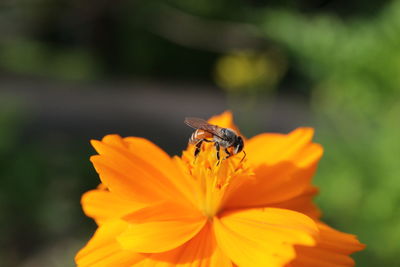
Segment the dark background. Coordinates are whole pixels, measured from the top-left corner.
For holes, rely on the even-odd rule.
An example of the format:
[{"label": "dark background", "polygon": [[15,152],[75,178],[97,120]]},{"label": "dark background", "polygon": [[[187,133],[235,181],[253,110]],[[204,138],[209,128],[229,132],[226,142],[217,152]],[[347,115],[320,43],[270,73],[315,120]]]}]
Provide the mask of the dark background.
[{"label": "dark background", "polygon": [[252,136],[263,131],[288,132],[300,126],[316,127],[316,140],[324,146],[325,152],[315,182],[322,189],[317,201],[322,208],[325,221],[338,229],[356,234],[367,246],[366,250],[355,255],[359,266],[394,266],[399,263],[400,215],[399,119],[400,113],[400,3],[396,1],[360,1],[306,0],[299,1],[219,0],[119,1],[95,0],[2,0],[0,7],[0,266],[74,266],[73,257],[94,232],[95,224],[83,215],[79,201],[82,193],[97,186],[99,180],[88,159],[94,152],[89,143],[89,139],[98,139],[109,133],[117,133],[123,136],[141,136],[150,139],[171,154],[180,154],[185,147],[191,130],[182,123],[185,116],[209,117],[228,109],[233,110],[237,124],[245,135]]}]

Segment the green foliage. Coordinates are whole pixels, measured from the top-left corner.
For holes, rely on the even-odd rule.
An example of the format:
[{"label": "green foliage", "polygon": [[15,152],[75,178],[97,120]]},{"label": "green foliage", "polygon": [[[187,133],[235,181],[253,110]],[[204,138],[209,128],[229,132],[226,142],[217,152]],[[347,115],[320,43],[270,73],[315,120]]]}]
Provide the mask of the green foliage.
[{"label": "green foliage", "polygon": [[316,182],[322,189],[319,201],[326,213],[325,218],[343,230],[358,234],[362,242],[367,243],[367,250],[358,255],[360,266],[394,265],[398,260],[398,247],[400,235],[400,196],[400,170],[399,166],[400,144],[399,140],[400,132],[400,49],[400,2],[394,1],[373,18],[356,18],[343,20],[331,15],[318,15],[310,16],[284,10],[270,10],[263,14],[262,28],[266,35],[281,44],[295,61],[298,71],[312,81],[312,106],[318,123],[317,136],[326,149],[325,157],[322,161]]},{"label": "green foliage", "polygon": [[27,39],[28,40],[14,40],[0,44],[0,67],[17,74],[25,74],[47,77],[52,77],[65,80],[82,80],[93,79],[98,71],[95,66],[95,61],[88,51],[76,49],[62,49],[54,50],[43,43]]},{"label": "green foliage", "polygon": [[[97,180],[87,161],[90,149],[89,145],[80,144],[79,141],[61,136],[54,136],[53,133],[39,137],[24,134],[24,128],[28,126],[30,119],[19,101],[12,102],[8,97],[8,104],[1,100],[0,119],[0,236],[0,258],[1,266],[19,266],[31,253],[35,253],[40,251],[50,244],[59,243],[63,245],[70,240],[80,238],[82,231],[89,232],[91,224],[82,213],[79,202],[81,194],[92,186]],[[72,259],[70,258],[67,266],[72,266]],[[64,235],[69,232],[68,238]]]}]

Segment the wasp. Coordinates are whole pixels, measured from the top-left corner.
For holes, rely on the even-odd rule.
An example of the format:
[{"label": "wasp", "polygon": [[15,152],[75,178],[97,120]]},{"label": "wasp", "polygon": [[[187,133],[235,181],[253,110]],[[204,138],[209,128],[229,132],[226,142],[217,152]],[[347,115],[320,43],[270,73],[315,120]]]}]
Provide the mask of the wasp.
[{"label": "wasp", "polygon": [[210,124],[206,121],[202,119],[198,118],[188,117],[190,118],[185,118],[184,122],[189,126],[195,129],[191,136],[189,140],[189,144],[194,144],[195,146],[194,156],[197,157],[200,151],[203,142],[209,142],[214,143],[216,150],[216,154],[219,165],[220,159],[220,149],[223,148],[227,155],[224,160],[243,151],[244,156],[241,161],[247,156],[244,150],[243,150],[244,146],[243,138],[239,135],[233,130],[228,128],[224,128],[219,126]]}]

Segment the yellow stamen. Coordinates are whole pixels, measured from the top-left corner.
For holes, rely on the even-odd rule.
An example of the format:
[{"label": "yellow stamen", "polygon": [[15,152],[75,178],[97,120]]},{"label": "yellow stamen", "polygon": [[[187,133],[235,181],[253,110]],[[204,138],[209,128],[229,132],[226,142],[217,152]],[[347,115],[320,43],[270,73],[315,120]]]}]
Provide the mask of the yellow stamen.
[{"label": "yellow stamen", "polygon": [[[251,173],[245,168],[246,164],[246,160],[242,162],[242,157],[236,156],[231,157],[225,160],[221,160],[219,164],[217,164],[216,150],[212,144],[203,144],[201,151],[195,161],[192,153],[193,147],[191,147],[183,154],[182,158],[188,166],[190,178],[197,182],[199,190],[198,206],[204,213],[207,217],[211,218],[218,214],[223,204],[224,199],[230,190],[234,189],[240,181],[235,180],[245,179],[251,176]],[[225,152],[221,151],[221,158],[226,157]]]}]

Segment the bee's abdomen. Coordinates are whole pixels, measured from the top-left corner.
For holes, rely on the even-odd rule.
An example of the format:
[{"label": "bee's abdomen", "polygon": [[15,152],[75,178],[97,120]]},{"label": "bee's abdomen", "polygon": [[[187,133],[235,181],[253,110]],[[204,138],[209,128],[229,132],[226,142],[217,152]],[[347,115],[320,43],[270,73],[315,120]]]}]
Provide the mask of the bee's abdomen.
[{"label": "bee's abdomen", "polygon": [[204,139],[212,138],[214,136],[211,133],[198,129],[197,130],[193,132],[189,140],[189,144],[195,144],[201,140]]}]

